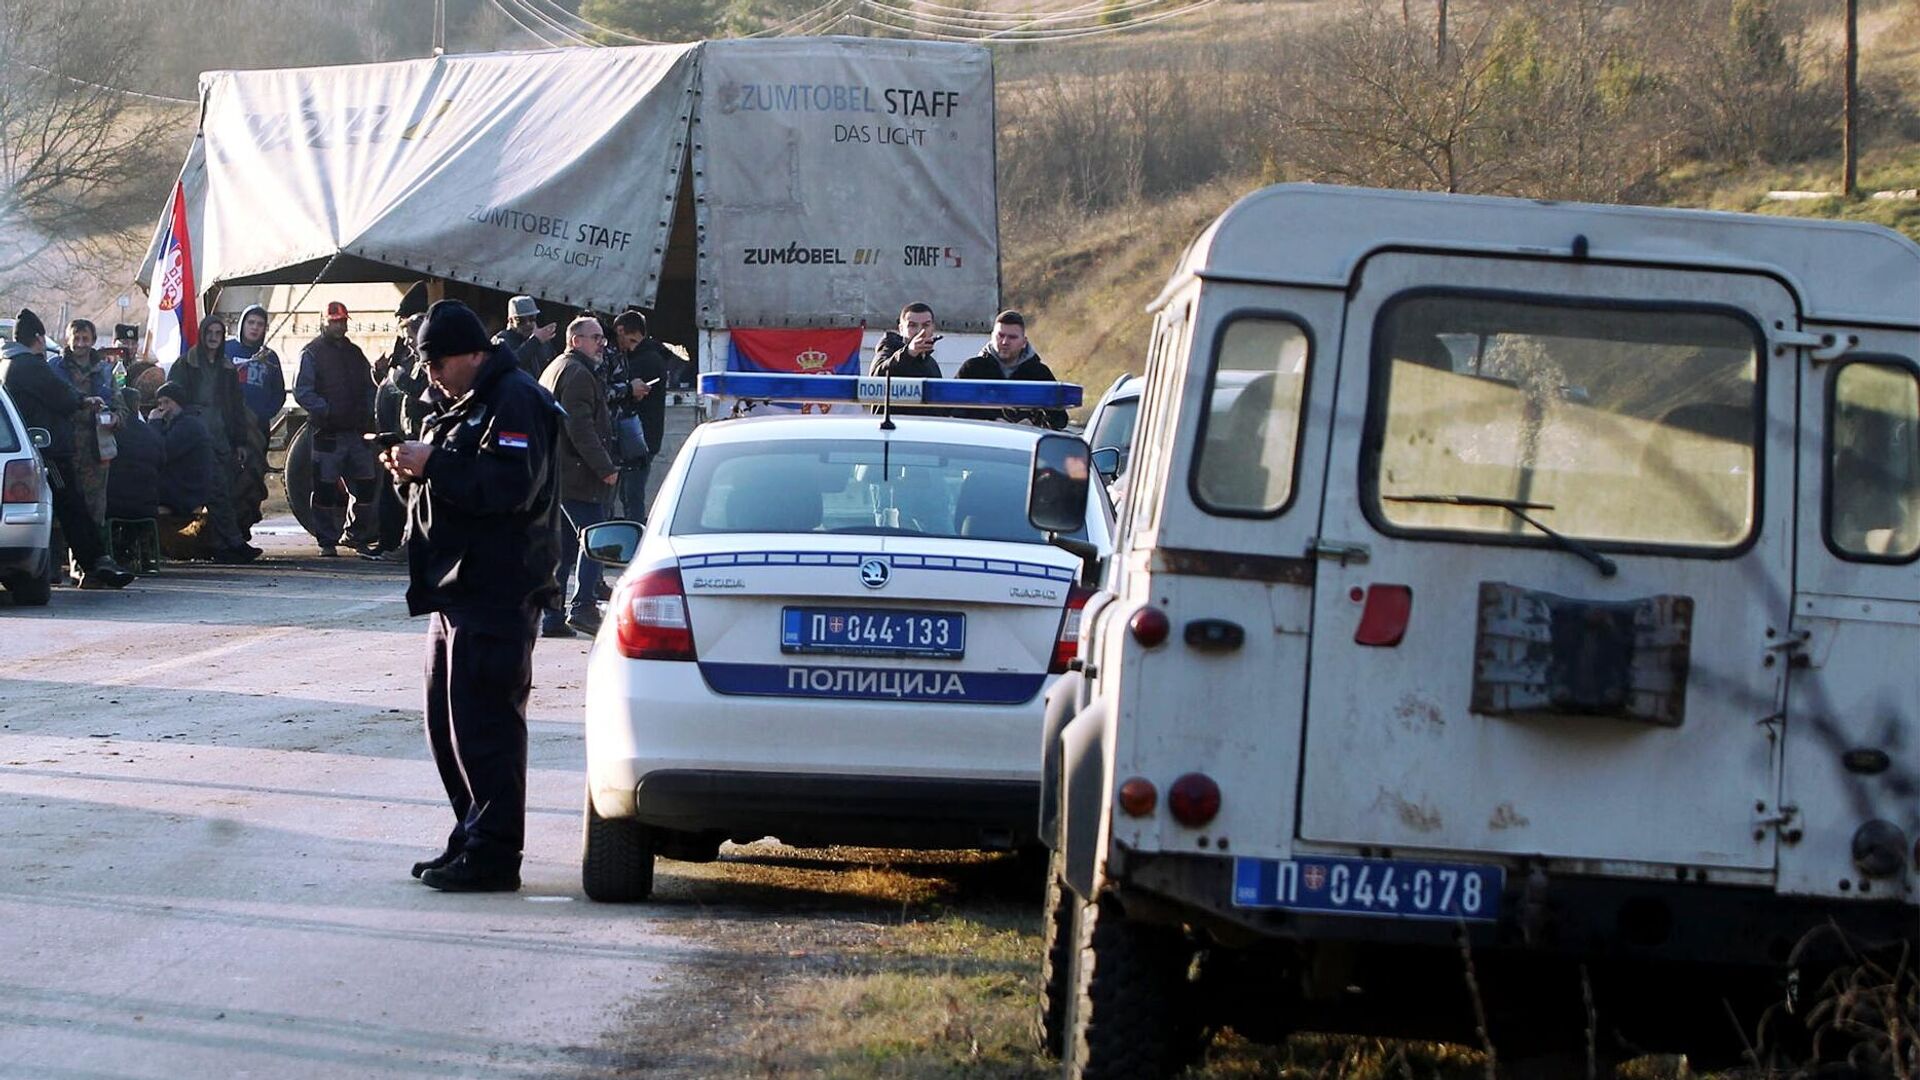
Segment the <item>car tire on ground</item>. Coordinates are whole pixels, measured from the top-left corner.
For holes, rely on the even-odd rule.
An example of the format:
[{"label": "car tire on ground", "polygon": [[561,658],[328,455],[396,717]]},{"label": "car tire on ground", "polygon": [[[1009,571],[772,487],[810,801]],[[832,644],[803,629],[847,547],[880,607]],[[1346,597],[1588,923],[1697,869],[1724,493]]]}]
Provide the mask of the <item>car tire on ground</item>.
[{"label": "car tire on ground", "polygon": [[285,457],[285,463],[281,476],[286,490],[290,511],[300,526],[317,539],[318,525],[312,506],[313,467],[312,460],[312,427],[302,422],[297,432],[289,441]]},{"label": "car tire on ground", "polygon": [[1194,952],[1182,933],[1176,928],[1130,921],[1115,898],[1104,897],[1074,905],[1074,943],[1067,1022],[1064,1026],[1064,1075],[1070,1080],[1094,1080],[1173,1075],[1188,1061],[1195,1043],[1186,975]]},{"label": "car tire on ground", "polygon": [[654,872],[654,845],[650,830],[634,819],[604,819],[597,814],[589,794],[585,801],[583,820],[582,881],[586,897],[597,902],[622,903],[646,900],[652,891]]},{"label": "car tire on ground", "polygon": [[51,585],[45,575],[23,574],[6,579],[4,585],[15,606],[23,607],[44,606],[50,601]]},{"label": "car tire on ground", "polygon": [[1074,945],[1073,916],[1079,900],[1064,880],[1065,858],[1060,851],[1051,852],[1045,884],[1043,918],[1042,986],[1035,1019],[1036,1039],[1043,1053],[1056,1058],[1063,1056]]}]

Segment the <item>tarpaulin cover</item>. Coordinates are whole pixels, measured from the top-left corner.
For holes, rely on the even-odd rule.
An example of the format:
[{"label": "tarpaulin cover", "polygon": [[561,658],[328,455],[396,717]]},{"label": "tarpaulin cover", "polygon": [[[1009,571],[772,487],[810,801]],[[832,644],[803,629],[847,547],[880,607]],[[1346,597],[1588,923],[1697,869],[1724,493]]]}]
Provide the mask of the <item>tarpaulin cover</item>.
[{"label": "tarpaulin cover", "polygon": [[341,256],[587,307],[651,306],[657,287],[685,155],[697,45],[451,56],[403,62],[307,69],[211,72],[202,76],[202,139],[195,144],[206,170],[195,245],[201,288]]},{"label": "tarpaulin cover", "polygon": [[702,46],[699,121],[695,128],[694,161],[702,230],[699,324],[710,328],[825,325],[891,327],[907,302],[926,301],[949,330],[983,330],[990,326],[999,292],[995,186],[993,69],[988,49],[974,45],[845,38],[712,41]]}]

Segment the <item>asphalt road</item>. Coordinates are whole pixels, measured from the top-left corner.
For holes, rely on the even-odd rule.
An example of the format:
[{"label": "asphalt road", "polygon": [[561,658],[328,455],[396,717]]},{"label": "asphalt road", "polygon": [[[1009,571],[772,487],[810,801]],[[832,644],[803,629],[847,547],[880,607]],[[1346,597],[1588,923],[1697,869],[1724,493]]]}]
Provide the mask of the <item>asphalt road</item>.
[{"label": "asphalt road", "polygon": [[58,590],[46,609],[0,608],[0,1076],[46,1078],[393,1076],[591,1076],[608,1072],[623,1019],[664,989],[697,948],[637,909],[589,905],[579,891],[580,706],[586,639],[541,641],[535,659],[526,865],[520,894],[463,896],[434,893],[408,876],[410,862],[433,855],[451,822],[420,733],[420,668],[426,628],[404,612],[402,566],[313,558],[310,543],[288,535],[264,537],[270,559],[245,568],[172,563],[122,593]]}]

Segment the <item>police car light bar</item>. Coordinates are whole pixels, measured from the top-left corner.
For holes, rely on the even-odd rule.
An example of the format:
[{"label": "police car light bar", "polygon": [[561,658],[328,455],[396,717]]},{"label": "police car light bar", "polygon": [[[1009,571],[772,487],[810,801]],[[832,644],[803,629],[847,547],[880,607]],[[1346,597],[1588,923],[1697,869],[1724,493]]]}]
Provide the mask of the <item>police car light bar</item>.
[{"label": "police car light bar", "polygon": [[990,409],[1013,408],[1065,409],[1082,405],[1084,389],[1077,384],[1035,381],[886,378],[865,376],[728,372],[702,374],[699,378],[699,393],[710,396],[798,404],[853,404],[878,406],[890,400],[892,405],[925,405],[953,409]]}]

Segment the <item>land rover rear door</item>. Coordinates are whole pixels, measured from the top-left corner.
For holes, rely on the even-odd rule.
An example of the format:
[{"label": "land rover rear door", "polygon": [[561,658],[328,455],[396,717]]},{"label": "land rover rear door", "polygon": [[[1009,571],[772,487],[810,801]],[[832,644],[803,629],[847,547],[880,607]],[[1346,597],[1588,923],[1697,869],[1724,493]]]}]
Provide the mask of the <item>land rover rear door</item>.
[{"label": "land rover rear door", "polygon": [[1348,306],[1326,497],[1319,529],[1307,729],[1302,764],[1301,839],[1346,848],[1533,855],[1660,868],[1770,870],[1776,834],[1756,827],[1777,800],[1778,754],[1767,721],[1781,709],[1786,664],[1775,647],[1789,624],[1795,363],[1773,358],[1770,335],[1799,327],[1794,296],[1764,275],[1588,263],[1389,252],[1367,259]]}]

